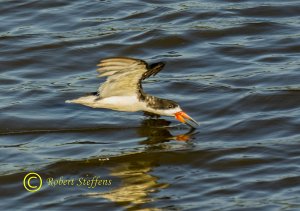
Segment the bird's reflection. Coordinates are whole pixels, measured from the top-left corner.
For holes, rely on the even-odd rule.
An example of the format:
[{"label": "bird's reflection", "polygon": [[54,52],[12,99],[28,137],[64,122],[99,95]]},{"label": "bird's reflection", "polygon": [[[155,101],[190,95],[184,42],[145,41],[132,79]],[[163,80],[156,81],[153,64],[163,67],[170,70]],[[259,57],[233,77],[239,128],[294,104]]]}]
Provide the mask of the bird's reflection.
[{"label": "bird's reflection", "polygon": [[169,184],[159,182],[157,177],[150,174],[150,173],[155,165],[153,161],[149,160],[143,160],[135,159],[137,154],[133,154],[126,158],[122,158],[128,161],[118,161],[118,164],[111,169],[111,176],[121,179],[121,183],[120,187],[114,189],[108,192],[104,193],[91,194],[90,196],[99,197],[105,198],[120,205],[128,210],[161,210],[152,207],[146,204],[156,200],[151,197],[151,193],[156,192],[169,186]]},{"label": "bird's reflection", "polygon": [[170,126],[171,122],[164,119],[156,119],[150,118],[152,119],[144,119],[141,124],[141,127],[138,128],[138,134],[143,137],[147,137],[147,140],[140,142],[140,144],[146,144],[148,145],[161,143],[168,142],[172,140],[178,141],[182,141],[186,142],[191,140],[194,134],[195,130],[194,128],[190,128],[187,132],[174,135],[172,135],[171,130],[173,130],[176,128]]},{"label": "bird's reflection", "polygon": [[166,152],[163,150],[154,150],[153,146],[162,145],[169,145],[166,143],[172,140],[188,142],[194,134],[194,130],[191,130],[185,133],[177,135],[172,135],[170,130],[175,128],[170,126],[171,122],[159,118],[155,119],[144,119],[141,124],[141,126],[137,130],[138,135],[147,139],[139,143],[146,146],[142,152],[128,152],[124,155],[112,158],[106,163],[109,167],[111,176],[119,178],[122,181],[120,186],[108,192],[102,193],[92,193],[88,195],[91,197],[102,197],[118,204],[128,210],[161,210],[151,206],[151,202],[156,200],[152,195],[152,193],[161,191],[163,189],[167,188],[170,184],[163,182],[161,182],[154,172],[156,166],[159,166],[159,154]]}]

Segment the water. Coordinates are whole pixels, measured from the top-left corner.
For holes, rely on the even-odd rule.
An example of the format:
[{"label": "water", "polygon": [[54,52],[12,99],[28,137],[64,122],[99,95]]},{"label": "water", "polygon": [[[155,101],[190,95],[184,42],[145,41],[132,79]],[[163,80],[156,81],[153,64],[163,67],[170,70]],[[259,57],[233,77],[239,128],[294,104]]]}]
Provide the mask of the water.
[{"label": "water", "polygon": [[[0,166],[1,210],[196,210],[300,210],[300,76],[299,72],[300,38],[300,2],[296,0],[280,1],[272,0],[263,2],[254,0],[227,1],[223,0],[207,1],[165,1],[161,2],[149,0],[137,1],[24,1],[2,0],[0,4],[0,100],[0,138],[1,162]],[[65,104],[65,100],[72,99],[96,90],[102,79],[96,78],[96,65],[99,60],[111,56],[128,56],[152,62],[164,61],[168,64],[158,75],[145,81],[144,89],[154,95],[177,101],[187,113],[202,124],[194,131],[177,123],[173,118],[148,119],[140,113],[124,113]],[[48,185],[47,179],[91,180],[94,176],[111,183],[92,188],[87,185]],[[36,172],[43,178],[43,185],[38,192],[28,192],[22,184],[24,176],[30,172]],[[38,186],[38,179],[32,179],[30,184]]]}]

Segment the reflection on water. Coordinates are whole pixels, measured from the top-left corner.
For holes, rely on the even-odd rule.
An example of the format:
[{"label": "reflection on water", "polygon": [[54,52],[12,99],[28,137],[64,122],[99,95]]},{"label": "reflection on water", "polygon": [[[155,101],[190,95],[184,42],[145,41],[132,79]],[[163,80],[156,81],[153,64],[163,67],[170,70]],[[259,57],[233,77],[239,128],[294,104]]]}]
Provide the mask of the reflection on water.
[{"label": "reflection on water", "polygon": [[[188,127],[186,128],[187,132],[181,134],[173,135],[171,134],[171,130],[175,128],[176,130],[176,126],[170,126],[171,122],[164,119],[146,119],[142,121],[141,125],[142,126],[137,129],[138,134],[142,137],[148,137],[147,140],[140,142],[140,144],[144,144],[149,145],[167,142],[173,140],[186,142],[192,139],[192,136],[196,134],[194,128],[190,128]],[[182,130],[179,131],[182,132]]]},{"label": "reflection on water", "polygon": [[157,177],[151,175],[151,171],[155,164],[148,161],[137,160],[135,161],[128,161],[115,163],[115,166],[110,169],[111,171],[110,175],[117,177],[121,179],[121,183],[119,187],[105,193],[91,193],[86,195],[93,197],[102,197],[110,200],[130,210],[134,208],[134,210],[143,208],[145,210],[160,210],[158,209],[150,208],[146,208],[144,205],[155,200],[151,197],[151,193],[159,191],[160,189],[167,188],[170,184],[163,183],[159,183]]},{"label": "reflection on water", "polygon": [[137,128],[138,135],[147,139],[138,143],[147,146],[143,152],[135,153],[130,153],[124,157],[124,162],[122,159],[114,162],[114,158],[111,158],[109,162],[113,162],[113,166],[109,168],[111,176],[118,177],[121,181],[119,187],[105,193],[88,193],[87,196],[92,197],[102,197],[110,200],[129,210],[135,210],[139,209],[146,210],[161,210],[153,207],[148,207],[147,203],[156,201],[151,195],[151,193],[158,192],[162,189],[166,188],[170,185],[166,183],[160,183],[158,177],[151,175],[151,171],[158,165],[155,161],[150,159],[142,160],[135,160],[130,157],[139,157],[138,154],[147,154],[148,151],[170,150],[172,146],[166,143],[172,141],[186,142],[191,140],[191,139],[194,134],[194,129],[188,127],[186,133],[176,135],[172,135],[170,131],[173,127],[170,126],[171,122],[164,119],[153,119],[149,118],[142,121],[141,126]]}]

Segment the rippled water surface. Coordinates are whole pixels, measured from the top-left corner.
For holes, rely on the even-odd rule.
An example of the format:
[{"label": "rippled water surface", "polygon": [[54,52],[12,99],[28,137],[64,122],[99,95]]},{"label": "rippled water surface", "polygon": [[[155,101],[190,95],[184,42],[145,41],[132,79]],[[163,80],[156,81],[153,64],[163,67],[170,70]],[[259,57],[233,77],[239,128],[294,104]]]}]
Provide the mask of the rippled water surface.
[{"label": "rippled water surface", "polygon": [[[140,1],[78,1],[32,1],[1,0],[0,5],[0,146],[1,153],[0,176],[1,210],[206,210],[273,210],[300,210],[300,59],[300,2],[296,0],[278,1],[274,0],[264,1],[251,0],[177,1],[173,0],[163,1],[146,0]],[[151,94],[177,101],[185,111],[201,123],[200,127],[193,131],[169,117],[150,119],[139,113],[118,112],[101,109],[93,109],[79,105],[65,104],[65,100],[72,99],[96,90],[103,79],[96,77],[96,65],[99,60],[111,56],[127,56],[145,60],[149,63],[163,61],[167,63],[163,71],[144,82],[144,89]],[[51,186],[48,179],[91,180],[96,177],[108,182],[95,187],[74,184]],[[38,192],[28,192],[22,184],[24,176],[30,172],[36,172],[42,177],[43,185]],[[34,177],[29,184],[36,186],[38,181]]]}]

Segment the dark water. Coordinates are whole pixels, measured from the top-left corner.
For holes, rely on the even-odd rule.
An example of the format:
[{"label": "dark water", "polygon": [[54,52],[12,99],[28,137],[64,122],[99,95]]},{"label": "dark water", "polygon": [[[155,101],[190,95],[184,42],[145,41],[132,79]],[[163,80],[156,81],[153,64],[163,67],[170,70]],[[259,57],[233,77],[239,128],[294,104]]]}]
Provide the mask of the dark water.
[{"label": "dark water", "polygon": [[[32,1],[1,0],[0,5],[0,146],[1,153],[0,178],[1,210],[156,210],[300,210],[300,59],[300,4],[299,0],[275,1],[240,0],[190,1],[95,1]],[[190,131],[186,126],[179,126],[173,118],[147,119],[140,113],[124,113],[107,110],[96,110],[77,105],[64,104],[65,100],[78,97],[88,92],[95,91],[102,79],[96,78],[95,66],[100,59],[112,56],[128,56],[143,59],[149,62],[166,61],[167,65],[160,74],[145,81],[144,86],[149,93],[176,101],[202,125],[196,131]],[[47,179],[91,179],[97,176],[107,182],[93,188],[82,185],[62,185],[53,187],[47,183]],[[43,185],[38,192],[27,192],[23,186],[23,177],[30,172],[36,172],[43,178]],[[38,186],[38,179],[32,179],[30,184]]]}]

